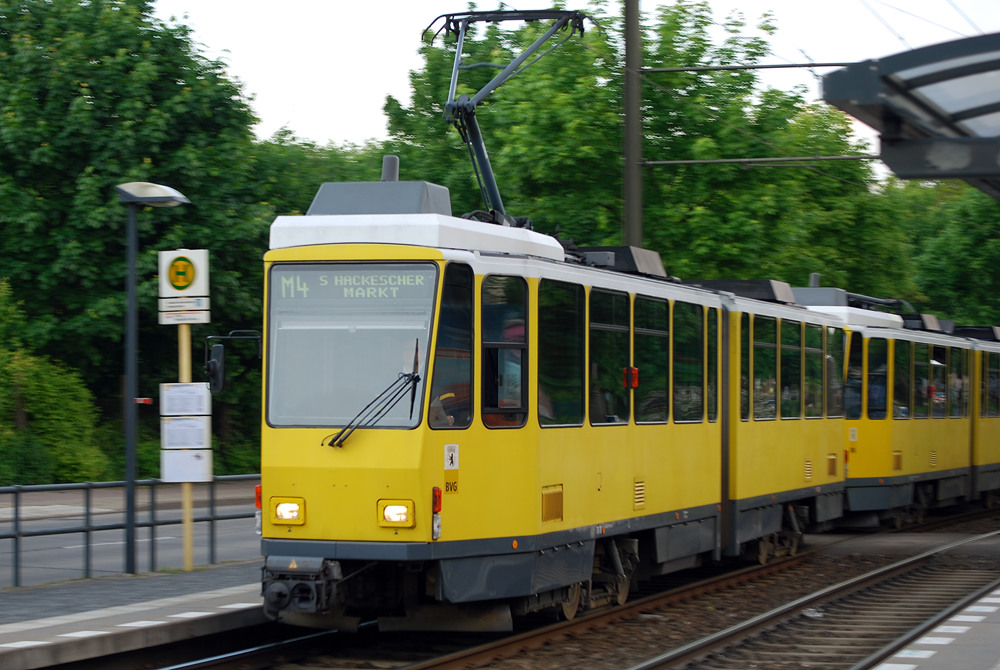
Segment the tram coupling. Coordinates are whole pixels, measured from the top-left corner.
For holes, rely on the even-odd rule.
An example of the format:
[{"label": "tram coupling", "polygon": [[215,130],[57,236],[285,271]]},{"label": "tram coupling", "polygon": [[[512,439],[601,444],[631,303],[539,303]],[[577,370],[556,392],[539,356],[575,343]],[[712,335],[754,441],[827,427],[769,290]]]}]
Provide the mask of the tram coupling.
[{"label": "tram coupling", "polygon": [[336,584],[344,578],[340,562],[328,559],[280,556],[268,556],[262,571],[262,592],[265,614],[274,621],[288,613],[297,614],[315,614],[328,609],[334,603],[336,595]]}]

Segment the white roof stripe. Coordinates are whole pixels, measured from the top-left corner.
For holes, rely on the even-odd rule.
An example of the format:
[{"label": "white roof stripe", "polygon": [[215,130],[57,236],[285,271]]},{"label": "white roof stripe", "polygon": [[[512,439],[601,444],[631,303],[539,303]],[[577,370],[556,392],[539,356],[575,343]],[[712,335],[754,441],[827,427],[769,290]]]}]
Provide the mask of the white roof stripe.
[{"label": "white roof stripe", "polygon": [[270,234],[270,249],[322,244],[365,243],[380,244],[408,244],[426,247],[459,249],[540,257],[555,260],[564,260],[564,250],[555,238],[522,228],[507,227],[438,214],[410,214],[332,215],[279,216],[272,224]]}]

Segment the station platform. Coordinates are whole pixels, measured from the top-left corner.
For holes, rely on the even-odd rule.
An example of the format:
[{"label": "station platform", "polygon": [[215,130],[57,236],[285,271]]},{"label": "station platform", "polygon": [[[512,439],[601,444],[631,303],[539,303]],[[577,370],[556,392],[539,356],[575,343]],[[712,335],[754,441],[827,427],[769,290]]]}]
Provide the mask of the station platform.
[{"label": "station platform", "polygon": [[889,659],[876,666],[876,670],[1000,670],[1000,589],[997,589],[952,616]]},{"label": "station platform", "polygon": [[249,560],[208,566],[189,572],[164,572],[112,576],[0,590],[0,667],[4,670],[30,670],[178,641],[264,623],[260,593],[260,571],[262,559]]}]

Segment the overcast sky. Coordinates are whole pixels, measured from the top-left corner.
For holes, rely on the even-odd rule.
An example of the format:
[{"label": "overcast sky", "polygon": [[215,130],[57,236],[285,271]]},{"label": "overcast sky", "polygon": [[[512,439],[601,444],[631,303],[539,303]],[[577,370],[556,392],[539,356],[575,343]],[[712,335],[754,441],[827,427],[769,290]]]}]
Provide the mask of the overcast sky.
[{"label": "overcast sky", "polygon": [[[261,122],[254,130],[264,139],[286,126],[298,136],[318,143],[357,143],[386,136],[382,107],[387,94],[408,101],[408,72],[422,67],[417,52],[422,31],[440,14],[467,11],[467,0],[379,0],[364,2],[337,0],[156,0],[156,13],[161,19],[183,23],[194,29],[194,39],[205,56],[226,62],[230,77],[241,81]],[[773,12],[779,32],[769,40],[773,53],[767,63],[846,62],[875,58],[927,45],[1000,30],[1000,0],[732,0],[709,0],[718,23],[738,7],[750,26],[766,11]],[[810,98],[821,97],[816,79],[808,70],[767,71],[766,83],[787,90],[798,84],[808,85]],[[521,10],[550,8],[551,1],[513,0],[505,6]],[[668,2],[641,0],[640,8],[645,14]],[[566,1],[567,8],[587,11],[587,0]],[[496,0],[478,0],[479,10],[496,9]]]}]

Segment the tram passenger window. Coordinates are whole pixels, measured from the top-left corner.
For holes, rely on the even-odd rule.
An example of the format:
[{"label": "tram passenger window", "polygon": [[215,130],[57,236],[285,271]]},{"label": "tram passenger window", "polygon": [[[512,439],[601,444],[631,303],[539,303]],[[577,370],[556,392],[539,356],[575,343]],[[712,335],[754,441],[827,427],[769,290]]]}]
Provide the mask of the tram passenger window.
[{"label": "tram passenger window", "polygon": [[639,386],[635,391],[636,423],[661,423],[667,421],[669,413],[668,378],[669,366],[669,304],[665,301],[638,296],[635,301],[634,352],[635,365],[639,371]]},{"label": "tram passenger window", "polygon": [[826,336],[826,395],[827,417],[844,417],[844,374],[843,369],[845,334],[842,329],[828,326]]},{"label": "tram passenger window", "polygon": [[483,279],[482,292],[483,353],[483,421],[489,427],[517,427],[524,425],[527,409],[526,396],[527,356],[526,303],[527,285],[521,277],[490,276]]},{"label": "tram passenger window", "polygon": [[700,305],[675,302],[673,308],[673,405],[675,422],[694,422],[703,420],[704,412],[704,308]]},{"label": "tram passenger window", "polygon": [[740,349],[741,353],[740,360],[740,415],[742,420],[749,420],[750,414],[750,401],[751,397],[750,386],[750,364],[751,360],[750,327],[750,316],[746,313],[742,313],[740,321],[741,341]]},{"label": "tram passenger window", "polygon": [[471,422],[472,360],[474,279],[471,268],[465,264],[451,263],[445,269],[437,338],[428,422],[431,427],[440,428],[456,427],[461,428],[469,426]]},{"label": "tram passenger window", "polygon": [[949,350],[948,377],[947,385],[948,391],[948,416],[954,418],[967,416],[966,402],[968,383],[968,370],[966,354],[967,350],[952,346]]},{"label": "tram passenger window", "polygon": [[629,348],[630,308],[628,294],[608,292],[594,289],[590,295],[590,420],[592,424],[627,424],[630,417],[630,392],[625,383],[625,371],[630,367]]},{"label": "tram passenger window", "polygon": [[928,396],[933,408],[932,412],[934,418],[943,418],[947,416],[946,406],[947,392],[947,348],[942,346],[934,346],[931,363],[931,372],[932,384]]},{"label": "tram passenger window", "polygon": [[1000,417],[1000,353],[983,351],[982,356],[982,384],[981,417]]},{"label": "tram passenger window", "polygon": [[893,418],[898,419],[909,419],[912,414],[912,376],[911,345],[909,341],[896,339],[893,343],[894,349],[894,355]]},{"label": "tram passenger window", "polygon": [[583,423],[585,386],[584,379],[585,366],[584,347],[585,300],[583,286],[543,279],[539,284],[538,315],[539,332],[538,365],[539,372],[538,387],[539,422],[541,426],[578,425]]},{"label": "tram passenger window", "polygon": [[707,380],[706,391],[708,420],[714,423],[718,417],[718,377],[719,365],[718,352],[719,348],[718,335],[719,309],[709,307],[707,325]]},{"label": "tram passenger window", "polygon": [[823,343],[823,327],[818,325],[805,324],[805,377],[804,394],[805,414],[806,418],[820,418],[824,416],[823,399],[823,374],[824,366]]},{"label": "tram passenger window", "polygon": [[850,338],[847,372],[844,395],[845,415],[847,419],[860,419],[862,414],[863,359],[862,361],[863,339],[860,333],[852,332]]},{"label": "tram passenger window", "polygon": [[887,340],[882,338],[870,338],[868,342],[868,395],[867,414],[869,419],[884,419],[887,415],[887,383],[888,347]]},{"label": "tram passenger window", "polygon": [[776,418],[777,354],[777,321],[771,317],[755,316],[753,322],[753,406],[755,419],[772,419]]},{"label": "tram passenger window", "polygon": [[780,329],[781,337],[780,396],[781,418],[800,419],[802,408],[801,380],[802,376],[802,329],[799,321],[785,321],[781,322]]},{"label": "tram passenger window", "polygon": [[931,392],[931,381],[929,372],[930,366],[930,354],[929,345],[921,343],[914,343],[914,418],[928,418],[928,399]]}]

